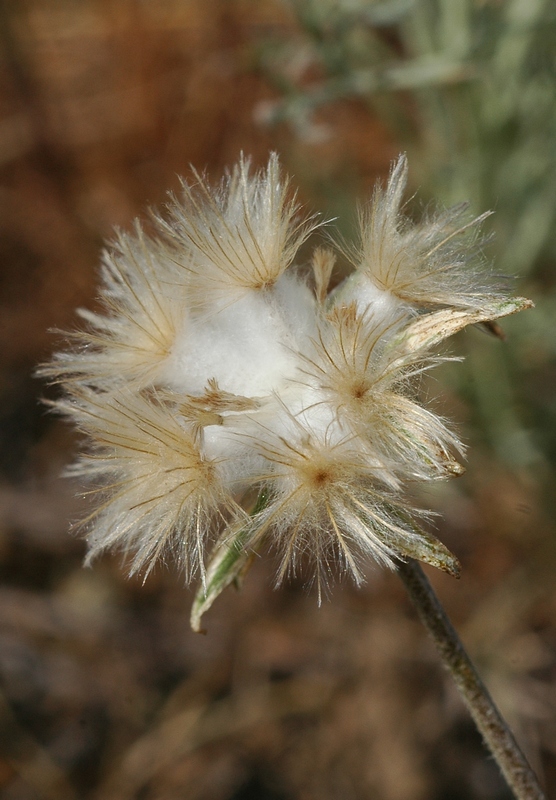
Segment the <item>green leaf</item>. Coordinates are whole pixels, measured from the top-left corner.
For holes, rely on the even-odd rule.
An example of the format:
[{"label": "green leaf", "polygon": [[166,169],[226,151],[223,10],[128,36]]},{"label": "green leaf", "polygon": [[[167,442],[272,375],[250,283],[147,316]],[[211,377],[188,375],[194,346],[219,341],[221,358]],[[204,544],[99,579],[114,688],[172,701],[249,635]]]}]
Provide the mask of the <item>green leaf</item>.
[{"label": "green leaf", "polygon": [[193,603],[190,620],[193,631],[198,632],[204,632],[201,626],[201,619],[224,589],[234,581],[239,581],[248,569],[254,554],[245,548],[248,531],[246,527],[242,527],[233,534],[228,535],[216,545],[211,555],[204,582],[197,591]]},{"label": "green leaf", "polygon": [[[223,590],[232,583],[236,584],[238,589],[254,558],[254,552],[246,547],[250,532],[250,526],[248,521],[235,530],[226,533],[216,545],[211,555],[204,582],[197,591],[193,603],[190,620],[191,628],[196,632],[204,632],[201,626],[202,616],[206,613]],[[268,501],[268,493],[263,490],[259,495],[251,514],[251,518],[264,509]]]}]

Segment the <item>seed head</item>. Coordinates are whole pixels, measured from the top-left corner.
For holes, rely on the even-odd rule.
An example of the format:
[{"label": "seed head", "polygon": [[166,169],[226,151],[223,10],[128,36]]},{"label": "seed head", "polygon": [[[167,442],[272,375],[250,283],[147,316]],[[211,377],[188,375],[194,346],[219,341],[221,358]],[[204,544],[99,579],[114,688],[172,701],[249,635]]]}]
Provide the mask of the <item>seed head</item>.
[{"label": "seed head", "polygon": [[407,158],[402,155],[394,165],[386,188],[376,187],[370,204],[360,212],[360,243],[352,255],[357,269],[355,275],[361,302],[366,297],[382,314],[394,313],[403,305],[409,308],[424,309],[440,306],[476,309],[505,297],[498,283],[481,262],[480,251],[484,241],[480,231],[481,224],[490,212],[475,218],[469,215],[467,204],[463,203],[446,210],[425,217],[421,223],[415,225],[401,211],[408,173]]},{"label": "seed head", "polygon": [[[412,556],[457,574],[457,560],[416,522],[422,515],[410,499],[412,483],[459,474],[462,445],[447,424],[419,400],[418,377],[442,359],[437,350],[443,339],[471,323],[484,323],[529,306],[529,300],[505,298],[490,278],[480,277],[476,265],[478,220],[468,221],[461,207],[442,212],[414,226],[399,213],[408,169],[403,155],[393,169],[386,189],[377,189],[362,219],[353,275],[329,293],[335,253],[317,247],[312,260],[314,293],[293,264],[301,243],[318,227],[315,217],[303,215],[273,154],[265,171],[252,175],[244,158],[216,190],[195,173],[194,185],[184,183],[181,198],[172,198],[166,214],[154,217],[155,235],[147,236],[138,222],[131,234],[120,234],[103,258],[100,312],[80,312],[87,328],[72,336],[73,347],[55,357],[40,373],[62,384],[66,395],[54,405],[81,428],[90,443],[72,471],[89,482],[97,505],[82,524],[88,530],[89,561],[105,549],[118,549],[129,555],[131,572],[150,570],[158,558],[175,558],[189,579],[201,572],[209,593],[215,579],[220,589],[236,575],[243,557],[267,543],[279,553],[278,581],[309,562],[321,588],[339,565],[361,583],[367,556],[386,566]],[[216,546],[206,565],[207,547]]]}]

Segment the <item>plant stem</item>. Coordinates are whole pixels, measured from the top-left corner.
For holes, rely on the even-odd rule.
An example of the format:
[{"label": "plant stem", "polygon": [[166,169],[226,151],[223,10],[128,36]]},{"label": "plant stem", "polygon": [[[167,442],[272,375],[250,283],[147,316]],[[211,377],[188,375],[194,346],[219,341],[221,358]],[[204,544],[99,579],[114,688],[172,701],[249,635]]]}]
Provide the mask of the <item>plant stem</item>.
[{"label": "plant stem", "polygon": [[405,562],[400,562],[397,570],[423,623],[434,640],[443,662],[450,672],[476,724],[510,788],[518,800],[546,800],[536,776],[478,674],[433,589],[419,564],[412,558]]}]

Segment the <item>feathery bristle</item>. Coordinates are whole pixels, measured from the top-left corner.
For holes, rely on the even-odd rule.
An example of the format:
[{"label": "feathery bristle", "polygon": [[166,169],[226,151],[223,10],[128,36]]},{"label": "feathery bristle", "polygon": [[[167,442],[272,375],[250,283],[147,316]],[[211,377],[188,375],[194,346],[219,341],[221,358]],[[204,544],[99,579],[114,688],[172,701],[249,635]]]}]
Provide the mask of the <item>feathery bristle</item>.
[{"label": "feathery bristle", "polygon": [[323,581],[327,582],[330,576],[326,574],[332,564],[340,565],[360,584],[364,579],[363,565],[368,557],[387,567],[393,567],[395,558],[404,557],[431,546],[431,538],[419,532],[411,522],[407,501],[400,503],[394,494],[384,487],[380,465],[372,463],[358,440],[349,438],[334,444],[318,439],[314,434],[300,431],[301,439],[289,441],[279,437],[264,446],[263,453],[271,468],[269,474],[259,479],[270,499],[266,508],[254,517],[249,527],[249,545],[255,547],[261,539],[268,539],[280,554],[279,584],[287,574],[297,574],[308,559],[321,593]]},{"label": "feathery bristle", "polygon": [[239,510],[223,482],[221,464],[208,458],[202,453],[190,431],[168,406],[140,395],[122,391],[107,397],[87,390],[78,390],[72,399],[60,404],[60,408],[73,419],[90,440],[90,447],[71,471],[97,484],[92,491],[102,498],[101,503],[82,524],[92,529],[88,537],[90,548],[88,561],[108,547],[133,553],[130,571],[150,570],[158,557],[172,553],[189,577],[202,568],[204,547],[214,525],[219,525],[231,515],[237,517]]},{"label": "feathery bristle", "polygon": [[330,403],[353,432],[362,438],[384,463],[390,465],[390,484],[394,485],[397,476],[401,478],[423,479],[446,476],[457,468],[452,452],[461,452],[462,447],[455,435],[451,433],[441,419],[407,397],[411,387],[411,378],[430,368],[435,362],[418,351],[408,356],[402,353],[392,340],[393,335],[401,326],[401,318],[392,324],[377,323],[372,314],[360,314],[353,303],[346,306],[335,306],[322,322],[312,355],[305,356],[302,371],[308,381],[313,382],[323,394],[323,402]]},{"label": "feathery bristle", "polygon": [[104,252],[102,273],[103,285],[101,296],[104,314],[80,309],[80,315],[88,325],[88,329],[68,336],[75,345],[73,349],[57,354],[51,363],[41,368],[40,375],[67,383],[77,382],[107,390],[122,385],[139,390],[154,384],[161,378],[177,334],[187,323],[188,313],[185,287],[174,267],[167,247],[145,235],[140,225],[136,222],[134,235],[119,234],[112,249]]},{"label": "feathery bristle", "polygon": [[505,296],[496,282],[480,262],[480,249],[484,241],[480,232],[481,223],[488,217],[490,212],[475,218],[469,216],[465,203],[432,215],[415,225],[401,213],[401,205],[408,174],[407,159],[402,155],[393,167],[386,189],[376,188],[370,204],[360,215],[360,248],[355,257],[359,273],[367,278],[376,288],[409,304],[420,307],[449,306],[465,308],[477,308]]},{"label": "feathery bristle", "polygon": [[164,225],[178,247],[184,246],[193,253],[192,263],[187,264],[192,298],[202,309],[211,303],[227,304],[236,296],[251,290],[264,290],[273,287],[292,262],[299,247],[318,225],[314,217],[305,219],[299,217],[300,208],[295,197],[289,197],[289,181],[281,179],[278,158],[273,154],[265,171],[249,177],[249,161],[242,158],[230,176],[225,180],[217,191],[213,191],[204,179],[195,172],[197,183],[194,187],[182,182],[182,196],[170,203],[170,219]]}]

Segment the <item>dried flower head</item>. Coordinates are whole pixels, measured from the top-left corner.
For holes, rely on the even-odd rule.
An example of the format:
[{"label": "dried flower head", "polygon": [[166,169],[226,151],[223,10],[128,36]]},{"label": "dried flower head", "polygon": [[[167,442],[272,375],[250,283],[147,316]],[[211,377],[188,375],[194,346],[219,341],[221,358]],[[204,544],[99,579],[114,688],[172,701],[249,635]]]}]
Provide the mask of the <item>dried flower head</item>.
[{"label": "dried flower head", "polygon": [[138,222],[132,234],[121,234],[104,257],[101,313],[80,312],[88,327],[73,336],[74,346],[42,368],[42,374],[61,382],[66,396],[55,405],[85,432],[91,445],[72,471],[90,480],[99,504],[86,520],[91,558],[109,547],[131,554],[131,571],[149,571],[157,558],[171,554],[191,577],[200,572],[204,585],[194,607],[193,624],[198,628],[201,614],[225,585],[244,570],[250,553],[268,541],[280,554],[279,578],[311,562],[320,586],[339,564],[360,583],[366,556],[391,567],[397,559],[418,558],[456,575],[458,562],[437,539],[420,529],[408,489],[410,482],[459,474],[462,445],[445,422],[419,401],[415,379],[439,361],[438,343],[470,323],[485,323],[531,305],[528,300],[505,298],[491,278],[480,278],[476,264],[478,220],[466,221],[461,208],[447,210],[414,226],[399,213],[408,170],[404,156],[395,165],[386,189],[376,189],[369,211],[361,216],[361,241],[353,274],[331,292],[327,291],[336,257],[331,250],[316,248],[312,260],[314,291],[292,266],[298,249],[317,225],[314,217],[303,217],[273,154],[266,170],[252,176],[244,159],[215,191],[196,174],[196,185],[183,184],[182,198],[172,198],[167,216],[155,216],[156,236],[146,236]]},{"label": "dried flower head", "polygon": [[103,253],[101,298],[105,314],[80,309],[79,314],[87,325],[87,329],[69,334],[76,348],[56,354],[52,363],[41,369],[44,375],[62,379],[69,384],[74,383],[97,387],[105,391],[118,385],[137,390],[160,382],[177,336],[187,324],[187,289],[183,274],[176,268],[175,255],[169,245],[148,237],[136,221],[133,234],[119,234],[111,248]]},{"label": "dried flower head", "polygon": [[145,569],[148,574],[158,557],[170,555],[182,566],[189,577],[203,562],[205,544],[211,528],[245,516],[226,485],[222,460],[207,457],[193,430],[181,416],[176,397],[173,406],[154,396],[150,398],[127,390],[105,394],[73,386],[70,400],[60,402],[59,406],[91,440],[91,447],[72,468],[72,473],[89,479],[93,487],[90,492],[99,496],[99,503],[83,524],[91,525],[89,561],[106,548],[113,547],[132,553],[130,574]]},{"label": "dried flower head", "polygon": [[266,170],[253,177],[249,176],[249,161],[242,158],[239,163],[216,191],[212,190],[201,176],[196,174],[197,183],[192,187],[183,181],[181,197],[171,199],[169,219],[159,219],[160,224],[179,251],[192,254],[192,259],[184,261],[183,267],[189,274],[190,301],[202,307],[219,300],[223,305],[227,305],[239,296],[252,290],[263,290],[273,287],[292,262],[300,246],[316,227],[315,219],[303,219],[298,216],[299,207],[294,196],[289,194],[289,181],[281,179],[277,155],[272,153]]},{"label": "dried flower head", "polygon": [[464,203],[431,215],[416,226],[402,211],[402,202],[408,174],[407,159],[402,155],[394,165],[386,189],[376,186],[371,202],[360,211],[360,245],[353,249],[352,259],[356,267],[352,280],[356,297],[361,306],[369,302],[377,313],[387,317],[396,314],[403,305],[407,309],[426,309],[438,306],[475,309],[502,299],[504,295],[499,283],[481,262],[480,251],[483,242],[480,227],[490,212],[474,218],[468,214],[468,204]]}]

